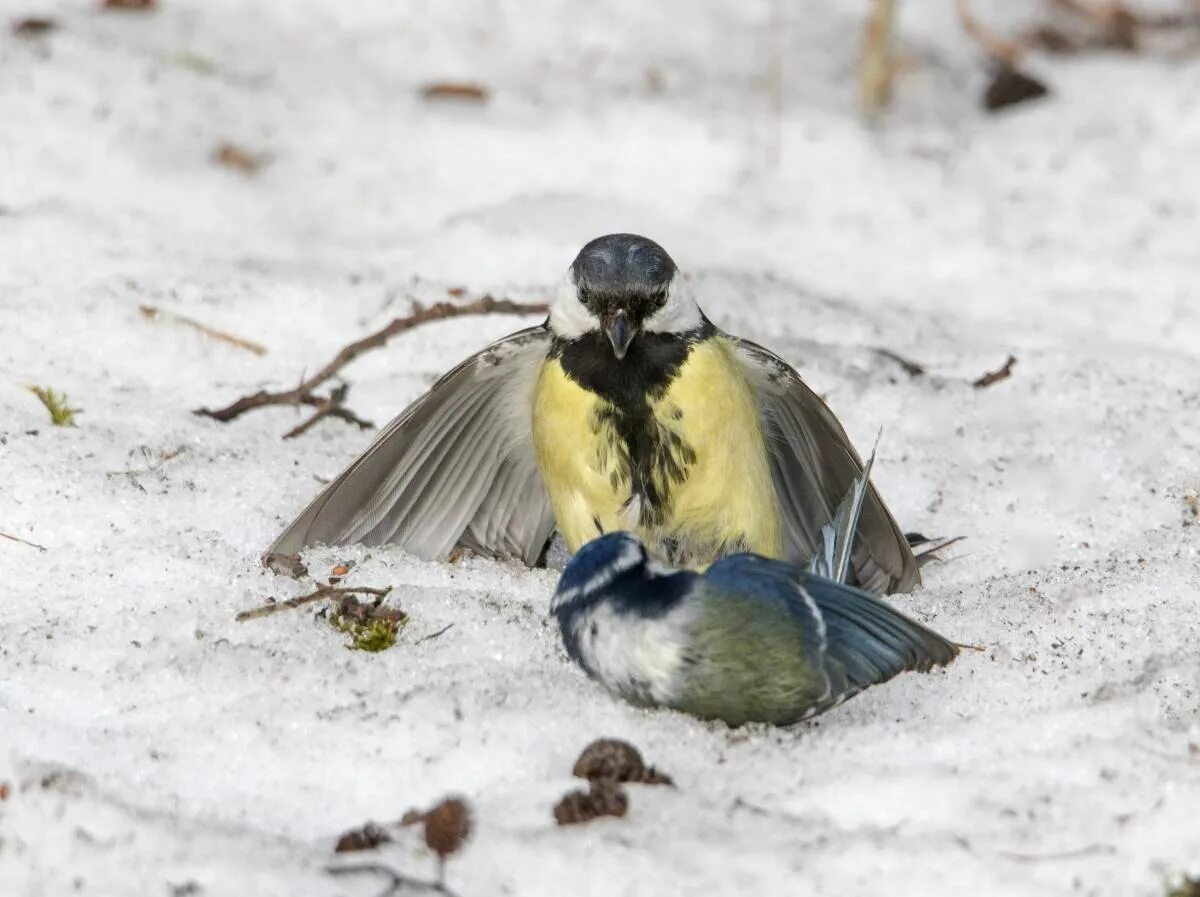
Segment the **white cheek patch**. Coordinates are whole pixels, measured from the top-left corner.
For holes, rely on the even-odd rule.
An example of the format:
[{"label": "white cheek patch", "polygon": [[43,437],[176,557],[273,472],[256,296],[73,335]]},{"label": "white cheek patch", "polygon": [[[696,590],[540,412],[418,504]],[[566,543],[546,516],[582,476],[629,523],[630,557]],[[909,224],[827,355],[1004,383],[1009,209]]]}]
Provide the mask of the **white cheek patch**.
[{"label": "white cheek patch", "polygon": [[555,335],[565,339],[572,340],[599,329],[599,321],[579,299],[578,292],[569,269],[557,287],[554,300],[551,304],[549,322],[550,328]]},{"label": "white cheek patch", "polygon": [[633,614],[618,613],[605,603],[580,618],[574,626],[583,666],[608,689],[637,703],[671,704],[678,697],[689,625],[693,621],[695,608],[685,602],[661,618],[646,618]]},{"label": "white cheek patch", "polygon": [[643,322],[642,329],[648,332],[669,332],[680,333],[690,331],[700,327],[703,321],[702,312],[693,297],[690,288],[681,272],[677,270],[668,287],[665,304]]}]

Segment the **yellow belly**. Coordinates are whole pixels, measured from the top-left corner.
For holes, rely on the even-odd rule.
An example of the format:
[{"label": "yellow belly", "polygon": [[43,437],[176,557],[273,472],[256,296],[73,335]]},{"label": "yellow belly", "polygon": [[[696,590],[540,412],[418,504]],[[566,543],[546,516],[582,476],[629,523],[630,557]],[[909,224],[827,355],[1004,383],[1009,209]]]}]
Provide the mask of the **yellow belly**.
[{"label": "yellow belly", "polygon": [[774,557],[782,556],[780,515],[754,396],[740,365],[727,342],[717,336],[697,344],[663,394],[648,401],[661,441],[680,447],[673,460],[683,468],[676,478],[655,467],[655,483],[665,495],[658,514],[644,514],[640,500],[633,501],[631,466],[634,462],[613,420],[612,405],[571,380],[556,359],[547,360],[540,375],[535,398],[533,428],[539,462],[559,528],[572,552],[604,531],[632,530],[657,554],[690,566],[703,567],[731,551],[748,550]]}]

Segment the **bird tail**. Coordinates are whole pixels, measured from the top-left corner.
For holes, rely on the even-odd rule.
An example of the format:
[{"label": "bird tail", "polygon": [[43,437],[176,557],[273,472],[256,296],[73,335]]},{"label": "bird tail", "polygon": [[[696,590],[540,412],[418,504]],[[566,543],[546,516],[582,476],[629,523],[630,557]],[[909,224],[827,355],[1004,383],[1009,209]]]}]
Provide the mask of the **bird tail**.
[{"label": "bird tail", "polygon": [[860,476],[855,479],[850,489],[837,508],[832,519],[821,528],[822,546],[813,556],[807,566],[807,572],[841,583],[845,583],[852,569],[853,543],[860,518],[879,439],[878,435],[876,442]]},{"label": "bird tail", "polygon": [[825,636],[824,666],[830,682],[830,700],[826,707],[841,702],[870,686],[884,682],[905,671],[928,672],[932,667],[948,665],[959,653],[958,646],[877,598],[856,588],[823,578],[807,577],[802,586],[819,611],[824,624]]}]

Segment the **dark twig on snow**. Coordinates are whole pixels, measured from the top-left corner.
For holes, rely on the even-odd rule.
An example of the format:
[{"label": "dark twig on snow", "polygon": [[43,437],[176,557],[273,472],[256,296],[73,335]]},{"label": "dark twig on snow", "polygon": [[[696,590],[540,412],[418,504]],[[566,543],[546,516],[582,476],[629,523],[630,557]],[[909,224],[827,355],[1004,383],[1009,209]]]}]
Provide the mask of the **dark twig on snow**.
[{"label": "dark twig on snow", "polygon": [[373,423],[359,417],[342,406],[349,391],[349,384],[344,383],[337,386],[325,399],[315,396],[308,396],[301,400],[305,404],[312,405],[316,409],[310,417],[284,434],[283,439],[290,439],[300,436],[326,416],[335,416],[348,422],[356,424],[360,429],[370,429],[374,427]]},{"label": "dark twig on snow", "polygon": [[1004,364],[996,370],[987,372],[975,380],[972,384],[974,388],[979,389],[986,388],[998,382],[1008,379],[1012,375],[1012,371],[1017,361],[1015,356],[1009,355]]},{"label": "dark twig on snow", "polygon": [[440,629],[417,640],[415,644],[420,644],[438,638],[454,626],[453,621]]},{"label": "dark twig on snow", "polygon": [[390,881],[376,897],[390,897],[400,893],[405,889],[412,889],[416,891],[437,893],[454,897],[454,892],[440,882],[429,882],[409,877],[387,866],[380,864],[358,864],[356,865],[334,866],[326,867],[326,873],[337,876],[364,874],[374,874],[383,876]]},{"label": "dark twig on snow", "polygon": [[873,350],[876,354],[893,362],[900,366],[909,376],[914,378],[922,376],[926,373],[925,367],[921,364],[905,357],[891,350],[882,347],[878,347]]},{"label": "dark twig on snow", "polygon": [[415,305],[411,314],[394,319],[382,329],[342,348],[332,360],[311,376],[305,378],[293,389],[276,392],[260,391],[241,398],[229,405],[218,409],[199,408],[193,413],[222,422],[231,421],[252,410],[263,407],[308,405],[317,409],[312,417],[286,434],[284,438],[291,438],[304,432],[323,417],[335,417],[363,428],[375,426],[342,406],[348,386],[339,386],[328,396],[319,396],[316,390],[339,373],[344,367],[365,353],[383,346],[394,336],[429,322],[471,315],[490,314],[509,314],[526,315],[547,313],[548,307],[545,303],[519,303],[486,295],[475,301],[464,304],[439,302],[427,307]]},{"label": "dark twig on snow", "polygon": [[46,547],[41,545],[4,532],[0,531],[0,537],[8,540],[34,548],[43,553],[49,551]]},{"label": "dark twig on snow", "polygon": [[325,599],[363,594],[377,597],[380,601],[390,593],[391,588],[355,587],[333,587],[325,585],[318,585],[317,589],[309,594],[265,605],[238,613],[234,619],[239,623],[268,616],[286,610],[293,609]]}]

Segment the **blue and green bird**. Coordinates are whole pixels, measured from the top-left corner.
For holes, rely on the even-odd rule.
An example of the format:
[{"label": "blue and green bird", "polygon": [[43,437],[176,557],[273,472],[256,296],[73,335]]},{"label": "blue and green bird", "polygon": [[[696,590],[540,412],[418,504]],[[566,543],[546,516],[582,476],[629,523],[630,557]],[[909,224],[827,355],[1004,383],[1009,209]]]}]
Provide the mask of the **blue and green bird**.
[{"label": "blue and green bird", "polygon": [[866,479],[864,474],[823,531],[823,545],[805,568],[754,554],[738,554],[721,559],[703,572],[670,568],[653,559],[637,536],[629,533],[610,533],[583,546],[563,571],[551,607],[569,656],[609,691],[637,705],[664,707],[736,725],[755,721],[787,726],[819,714],[865,689],[907,670],[926,671],[954,660],[959,647],[870,594],[844,583]]},{"label": "blue and green bird", "polygon": [[[419,556],[439,560],[459,546],[487,555],[538,564],[556,527],[572,553],[604,532],[632,531],[659,561],[698,570],[741,551],[800,563],[818,550],[821,529],[863,467],[835,415],[786,362],[759,345],[720,331],[701,310],[676,262],[653,240],[630,234],[611,234],[583,246],[559,286],[545,323],[505,337],[458,365],[394,420],[365,452],[322,492],[278,538],[269,551],[291,555],[314,543],[395,544]],[[904,534],[873,487],[868,487],[853,560],[852,579],[871,593],[907,591],[919,582],[918,564]]]}]

